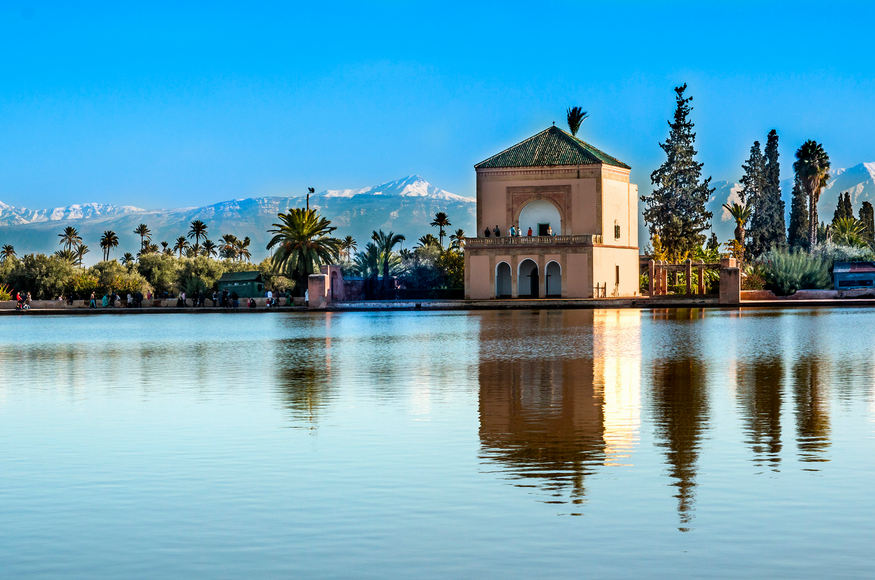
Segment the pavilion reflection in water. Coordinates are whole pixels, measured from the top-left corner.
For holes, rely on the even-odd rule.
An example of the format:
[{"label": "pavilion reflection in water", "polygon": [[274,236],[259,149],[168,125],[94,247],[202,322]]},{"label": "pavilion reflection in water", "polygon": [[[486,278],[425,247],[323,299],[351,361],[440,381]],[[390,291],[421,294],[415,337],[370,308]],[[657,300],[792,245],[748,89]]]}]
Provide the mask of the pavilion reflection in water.
[{"label": "pavilion reflection in water", "polygon": [[523,325],[509,319],[495,328],[487,325],[481,329],[479,379],[480,438],[483,459],[500,466],[521,485],[541,488],[552,493],[554,503],[582,503],[585,493],[585,478],[603,465],[627,462],[637,442],[640,417],[640,313],[634,310],[596,311],[539,312],[535,320],[530,313],[508,313],[510,318],[528,317]]}]

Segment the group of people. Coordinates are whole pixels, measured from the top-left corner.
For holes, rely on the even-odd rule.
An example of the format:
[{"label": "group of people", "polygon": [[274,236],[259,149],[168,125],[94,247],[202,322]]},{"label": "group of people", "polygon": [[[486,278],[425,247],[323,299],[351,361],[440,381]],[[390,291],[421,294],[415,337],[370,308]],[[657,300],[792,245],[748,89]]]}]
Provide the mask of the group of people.
[{"label": "group of people", "polygon": [[[484,237],[501,237],[498,225],[497,225],[491,230],[487,227],[484,231]],[[522,236],[522,230],[511,226],[509,230],[509,237],[518,237]],[[547,236],[554,236],[554,232],[549,224],[547,230]],[[526,235],[530,237],[533,236],[533,231],[532,227],[529,227]]]},{"label": "group of people", "polygon": [[[215,290],[210,297],[201,290],[196,291],[191,295],[192,307],[204,307],[206,299],[211,298],[213,307],[233,309],[240,308],[240,296],[235,292],[225,289],[220,292]],[[92,291],[88,300],[88,307],[92,309],[100,307],[107,308],[115,308],[121,299],[117,292],[111,290],[99,298],[96,292]],[[170,299],[170,294],[166,292],[153,295],[151,291],[145,295],[139,291],[127,293],[126,300],[123,305],[129,308],[142,308],[144,299]],[[280,306],[279,298],[285,298],[285,304],[290,305],[292,301],[290,291],[274,293],[268,289],[264,295],[266,299],[266,307],[273,308]],[[30,310],[31,292],[23,293],[16,291],[14,295],[18,310]],[[188,298],[185,291],[181,291],[177,298],[177,307],[188,307]],[[56,299],[60,302],[66,301],[70,306],[74,303],[75,295],[71,293],[66,297],[62,295]],[[249,298],[246,305],[250,308],[256,308],[257,304],[254,298]]]},{"label": "group of people", "polygon": [[18,310],[30,310],[31,295],[30,291],[23,295],[19,292],[15,292],[16,308]]}]

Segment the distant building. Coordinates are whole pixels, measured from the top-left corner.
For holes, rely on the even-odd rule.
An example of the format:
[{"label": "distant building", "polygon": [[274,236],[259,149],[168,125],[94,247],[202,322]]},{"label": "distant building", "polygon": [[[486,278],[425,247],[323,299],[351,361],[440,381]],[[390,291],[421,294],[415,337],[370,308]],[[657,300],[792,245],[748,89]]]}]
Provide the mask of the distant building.
[{"label": "distant building", "polygon": [[227,272],[222,275],[217,284],[219,293],[226,289],[230,292],[236,292],[239,297],[261,297],[264,292],[264,284],[261,275],[258,271],[251,271],[247,272]]},{"label": "distant building", "polygon": [[[615,296],[636,296],[639,290],[638,223],[638,187],[629,182],[630,166],[553,126],[476,165],[477,237],[465,239],[465,295],[471,299],[541,297],[586,298],[598,295]],[[519,237],[508,237],[511,226],[520,232]],[[496,226],[501,236],[496,238],[492,232]]]}]

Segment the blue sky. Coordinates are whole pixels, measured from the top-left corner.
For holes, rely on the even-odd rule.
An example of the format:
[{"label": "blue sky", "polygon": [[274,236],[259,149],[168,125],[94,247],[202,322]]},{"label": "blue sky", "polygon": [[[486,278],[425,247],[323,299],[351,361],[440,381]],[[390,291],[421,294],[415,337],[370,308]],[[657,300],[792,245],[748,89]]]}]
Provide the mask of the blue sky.
[{"label": "blue sky", "polygon": [[778,129],[785,177],[790,174],[793,152],[807,137],[822,141],[837,168],[875,159],[875,47],[871,35],[873,4],[668,2],[326,3],[95,4],[15,2],[0,3],[0,202],[34,208],[93,201],[130,204],[148,208],[202,205],[236,197],[301,194],[308,188],[362,187],[417,173],[441,188],[474,196],[474,164],[555,122],[563,125],[566,107],[579,104],[591,114],[579,136],[633,166],[633,179],[646,191],[650,173],[662,160],[657,143],[665,138],[673,106],[672,87],[687,81],[693,101],[701,162],[715,179],[737,180],[752,142]]}]

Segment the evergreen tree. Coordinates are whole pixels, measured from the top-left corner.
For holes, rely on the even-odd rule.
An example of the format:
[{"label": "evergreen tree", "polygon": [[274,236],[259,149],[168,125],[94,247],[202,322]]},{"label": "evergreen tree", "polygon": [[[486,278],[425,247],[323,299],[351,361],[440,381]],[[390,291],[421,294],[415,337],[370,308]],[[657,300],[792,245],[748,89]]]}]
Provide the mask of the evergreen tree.
[{"label": "evergreen tree", "polygon": [[692,97],[684,97],[687,84],[676,88],[676,107],[673,121],[669,121],[669,137],[660,146],[667,156],[666,161],[650,175],[654,189],[650,195],[640,197],[646,205],[643,215],[652,237],[659,236],[671,260],[677,260],[686,253],[691,253],[706,241],[704,231],[710,228],[711,213],[706,210],[706,204],[714,190],[710,185],[711,177],[701,181],[702,164],[695,161],[696,152],[694,145],[696,135],[693,131],[694,125],[689,119]]},{"label": "evergreen tree", "polygon": [[862,238],[870,245],[875,243],[875,212],[871,203],[867,201],[863,201],[859,213],[859,219],[863,226]]},{"label": "evergreen tree", "polygon": [[790,247],[796,249],[804,249],[808,247],[809,224],[809,213],[807,205],[807,195],[802,188],[800,181],[797,178],[794,183],[791,205],[790,220],[788,231],[787,242]]},{"label": "evergreen tree", "polygon": [[839,219],[853,219],[854,217],[852,203],[850,197],[850,192],[843,193],[845,194],[840,193],[836,208],[832,222],[833,225],[837,223]]},{"label": "evergreen tree", "polygon": [[720,244],[718,239],[716,233],[712,232],[710,237],[707,243],[706,249],[711,252],[719,250]]},{"label": "evergreen tree", "polygon": [[750,220],[750,235],[746,248],[747,254],[753,257],[759,254],[759,233],[757,227],[759,219],[767,209],[765,195],[766,186],[765,159],[761,151],[759,142],[755,141],[751,149],[749,159],[742,166],[744,173],[741,179],[742,189],[738,192],[743,206],[749,210]]},{"label": "evergreen tree", "polygon": [[774,129],[769,132],[765,150],[763,170],[764,178],[762,196],[754,205],[750,228],[748,251],[750,257],[756,257],[768,251],[773,247],[782,247],[785,243],[785,231],[786,227],[784,213],[785,204],[781,195],[779,154],[778,149],[778,135]]}]

